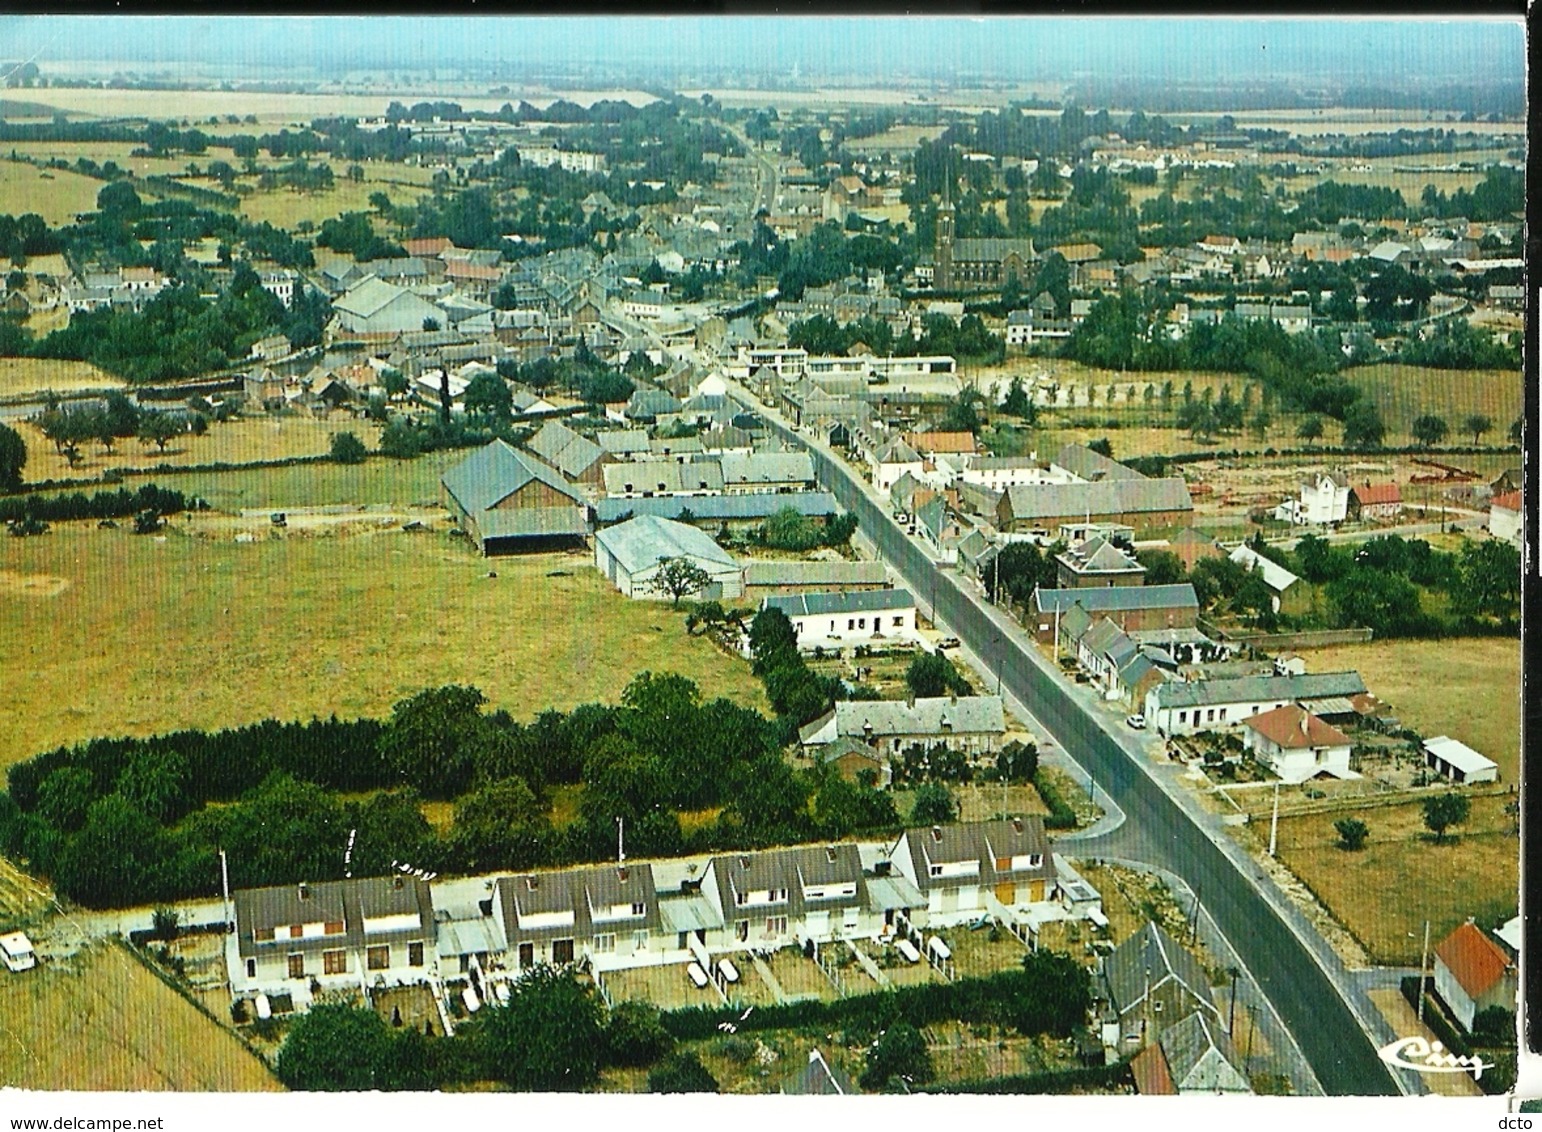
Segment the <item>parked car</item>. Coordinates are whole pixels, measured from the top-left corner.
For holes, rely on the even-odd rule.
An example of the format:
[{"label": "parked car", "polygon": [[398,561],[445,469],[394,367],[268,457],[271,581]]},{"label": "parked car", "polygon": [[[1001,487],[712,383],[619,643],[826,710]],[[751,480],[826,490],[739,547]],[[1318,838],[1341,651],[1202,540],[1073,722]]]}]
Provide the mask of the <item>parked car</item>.
[{"label": "parked car", "polygon": [[1131,714],[1126,719],[1127,725],[1133,729],[1140,730],[1145,729],[1147,725],[1146,721],[1143,715],[1139,714]]},{"label": "parked car", "polygon": [[956,637],[944,637],[938,643],[939,650],[954,649],[960,647],[960,640]]}]

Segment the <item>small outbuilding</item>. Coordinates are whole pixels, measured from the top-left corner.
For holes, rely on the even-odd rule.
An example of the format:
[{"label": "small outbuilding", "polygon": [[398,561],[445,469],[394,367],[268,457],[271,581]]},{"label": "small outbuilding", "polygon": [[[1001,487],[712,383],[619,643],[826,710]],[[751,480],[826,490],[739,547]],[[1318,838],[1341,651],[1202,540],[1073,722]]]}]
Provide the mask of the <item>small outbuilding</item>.
[{"label": "small outbuilding", "polygon": [[1498,780],[1497,764],[1459,741],[1445,736],[1439,736],[1423,741],[1426,766],[1441,776],[1455,783],[1470,783],[1493,782]]}]

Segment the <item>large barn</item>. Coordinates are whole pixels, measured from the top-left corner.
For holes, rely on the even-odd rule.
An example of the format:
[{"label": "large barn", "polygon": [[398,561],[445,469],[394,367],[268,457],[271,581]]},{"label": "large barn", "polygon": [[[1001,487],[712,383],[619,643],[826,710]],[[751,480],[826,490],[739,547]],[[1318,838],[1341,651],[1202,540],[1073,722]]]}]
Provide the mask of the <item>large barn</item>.
[{"label": "large barn", "polygon": [[688,596],[701,600],[739,598],[742,594],[742,568],[710,537],[699,529],[684,523],[651,515],[644,515],[601,530],[595,536],[595,565],[622,593],[634,598],[673,599],[672,595],[659,585],[660,570],[665,560],[684,559],[705,572],[709,580],[701,590]]},{"label": "large barn", "polygon": [[556,470],[500,440],[494,440],[445,472],[441,479],[447,505],[461,527],[487,555],[582,547],[589,528],[587,504]]}]

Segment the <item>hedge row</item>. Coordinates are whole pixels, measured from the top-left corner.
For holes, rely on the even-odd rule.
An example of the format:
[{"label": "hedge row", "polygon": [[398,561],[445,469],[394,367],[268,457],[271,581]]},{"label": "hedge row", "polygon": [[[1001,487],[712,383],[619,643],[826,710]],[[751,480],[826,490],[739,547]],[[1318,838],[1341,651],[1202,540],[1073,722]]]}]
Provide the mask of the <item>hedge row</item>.
[{"label": "hedge row", "polygon": [[1043,824],[1046,829],[1071,829],[1076,827],[1077,819],[1074,809],[1068,804],[1054,785],[1040,769],[1033,778],[1034,785],[1050,812],[1043,820]]},{"label": "hedge row", "polygon": [[931,1086],[919,1091],[935,1094],[1015,1095],[1020,1094],[1066,1094],[1082,1090],[1133,1087],[1133,1078],[1127,1061],[1120,1061],[1108,1066],[1079,1067],[1071,1069],[961,1081]]},{"label": "hedge row", "polygon": [[1089,976],[1074,961],[1057,953],[1037,952],[1026,955],[1023,969],[941,983],[910,986],[830,1001],[806,1000],[783,1005],[761,1006],[742,1019],[734,1008],[685,1008],[661,1014],[663,1027],[678,1040],[701,1040],[715,1035],[721,1023],[732,1023],[739,1031],[838,1027],[872,1034],[902,1020],[918,1027],[945,1021],[1009,1025],[1025,1035],[1048,1033],[1063,1037],[1084,1021],[1091,999]]},{"label": "hedge row", "polygon": [[0,498],[0,521],[8,522],[30,517],[48,522],[87,519],[114,519],[127,517],[148,510],[164,515],[182,512],[190,507],[190,500],[181,491],[160,488],[152,483],[141,486],[136,492],[123,487],[116,491],[100,491],[88,497],[82,492],[43,498],[23,495]]}]

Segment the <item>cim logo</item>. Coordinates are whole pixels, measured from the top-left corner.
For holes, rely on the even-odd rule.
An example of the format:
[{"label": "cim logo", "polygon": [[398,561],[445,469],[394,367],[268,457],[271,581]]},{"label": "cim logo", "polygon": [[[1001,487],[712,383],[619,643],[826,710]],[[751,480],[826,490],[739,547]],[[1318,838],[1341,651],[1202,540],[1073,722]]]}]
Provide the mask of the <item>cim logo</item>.
[{"label": "cim logo", "polygon": [[1494,1068],[1494,1064],[1486,1063],[1476,1056],[1460,1056],[1447,1052],[1440,1040],[1430,1042],[1421,1037],[1400,1038],[1378,1050],[1380,1059],[1390,1065],[1423,1073],[1471,1073],[1475,1081],[1480,1079],[1484,1070]]}]

